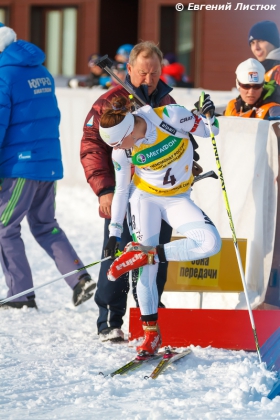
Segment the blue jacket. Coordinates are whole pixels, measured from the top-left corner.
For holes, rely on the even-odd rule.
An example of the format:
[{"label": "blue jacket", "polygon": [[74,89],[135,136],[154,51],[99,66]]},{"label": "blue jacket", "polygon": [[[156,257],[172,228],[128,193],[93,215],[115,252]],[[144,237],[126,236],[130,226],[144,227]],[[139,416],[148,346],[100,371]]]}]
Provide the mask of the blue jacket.
[{"label": "blue jacket", "polygon": [[60,113],[57,103],[53,78],[46,68],[42,65],[45,59],[45,55],[43,51],[31,43],[20,40],[9,45],[0,55],[0,178],[22,178],[45,181],[54,181],[63,177],[63,172],[59,134]]}]

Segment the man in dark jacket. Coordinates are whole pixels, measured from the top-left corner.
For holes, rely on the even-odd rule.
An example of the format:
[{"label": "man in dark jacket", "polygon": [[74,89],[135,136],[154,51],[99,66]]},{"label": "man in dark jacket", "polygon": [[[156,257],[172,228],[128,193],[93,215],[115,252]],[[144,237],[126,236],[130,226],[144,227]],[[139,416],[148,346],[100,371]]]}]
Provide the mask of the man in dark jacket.
[{"label": "man in dark jacket", "polygon": [[[94,192],[99,197],[101,218],[105,216],[103,252],[109,238],[109,232],[108,227],[110,223],[111,207],[115,185],[114,170],[111,157],[112,149],[103,142],[99,135],[99,122],[104,110],[111,106],[110,103],[114,97],[123,96],[128,97],[128,93],[123,87],[119,85],[102,95],[93,105],[85,120],[83,137],[81,143],[81,160],[87,180]],[[148,42],[143,42],[138,44],[132,49],[127,67],[128,71],[126,82],[144,102],[154,107],[175,103],[174,99],[168,94],[173,90],[160,80],[162,61],[162,53],[154,43]],[[124,337],[121,327],[126,309],[129,283],[127,274],[119,278],[117,282],[110,282],[107,278],[107,273],[112,261],[108,260],[101,265],[95,298],[97,304],[99,308],[99,317],[97,321],[97,326],[101,341],[122,341]],[[167,264],[161,264],[158,272],[157,281],[159,296],[159,302],[166,280]],[[162,221],[160,243],[166,243],[171,239],[172,228]],[[124,231],[121,238],[120,249],[124,247],[131,239],[128,229],[125,223]]]},{"label": "man in dark jacket", "polygon": [[[8,298],[33,288],[32,276],[21,235],[21,221],[26,216],[32,234],[40,245],[54,261],[59,271],[63,274],[76,270],[84,266],[55,218],[55,204],[56,180],[63,178],[63,172],[59,134],[60,113],[55,94],[54,78],[42,64],[45,60],[45,53],[36,46],[22,40],[16,41],[16,35],[13,30],[0,23],[0,260],[8,289]],[[67,283],[73,290],[73,302],[76,306],[94,295],[90,292],[97,286],[85,269],[66,278]],[[5,303],[5,307],[21,308],[25,306],[37,308],[34,291]]]}]

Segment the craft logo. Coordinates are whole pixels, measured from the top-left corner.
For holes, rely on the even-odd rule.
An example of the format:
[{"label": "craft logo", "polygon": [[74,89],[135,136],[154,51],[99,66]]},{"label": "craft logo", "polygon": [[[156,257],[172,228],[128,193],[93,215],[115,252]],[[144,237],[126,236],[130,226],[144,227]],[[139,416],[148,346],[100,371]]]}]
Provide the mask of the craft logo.
[{"label": "craft logo", "polygon": [[140,153],[137,157],[137,161],[140,163],[145,163],[146,162],[146,158],[145,155],[141,154]]},{"label": "craft logo", "polygon": [[181,123],[188,121],[195,118],[194,117],[193,115],[188,117],[187,117],[180,120],[180,124]]},{"label": "craft logo", "polygon": [[248,79],[249,83],[257,83],[259,80],[258,76],[258,72],[249,72],[248,75]]}]

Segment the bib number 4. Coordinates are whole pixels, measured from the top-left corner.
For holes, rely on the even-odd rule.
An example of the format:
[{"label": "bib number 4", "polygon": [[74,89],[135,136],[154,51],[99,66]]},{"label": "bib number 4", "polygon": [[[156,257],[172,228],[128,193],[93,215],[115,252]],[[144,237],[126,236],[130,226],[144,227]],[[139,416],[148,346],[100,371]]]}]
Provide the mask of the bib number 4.
[{"label": "bib number 4", "polygon": [[172,186],[176,183],[176,179],[174,175],[170,175],[171,169],[172,168],[168,168],[165,174],[163,181],[163,185],[171,184]]}]

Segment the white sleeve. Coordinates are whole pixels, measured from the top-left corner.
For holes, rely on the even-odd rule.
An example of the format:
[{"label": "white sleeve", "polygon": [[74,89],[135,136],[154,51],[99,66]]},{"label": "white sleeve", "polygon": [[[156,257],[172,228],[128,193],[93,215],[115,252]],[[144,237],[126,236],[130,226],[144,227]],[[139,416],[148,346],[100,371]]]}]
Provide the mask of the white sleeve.
[{"label": "white sleeve", "polygon": [[[202,137],[210,137],[210,131],[208,125],[208,121],[206,117],[202,116],[198,116],[193,113],[184,107],[177,105],[168,105],[165,107],[166,111],[163,115],[163,120],[168,123],[179,131],[190,133],[197,136]],[[210,121],[213,134],[216,135],[219,133],[219,126],[218,121],[215,117],[211,117]]]},{"label": "white sleeve", "polygon": [[129,196],[129,189],[131,178],[131,165],[127,158],[125,150],[119,149],[113,150],[112,157],[115,170],[115,174],[116,184],[115,191],[112,204],[111,215],[111,222],[109,228],[110,232],[109,236],[116,236],[120,238],[123,230],[123,224],[127,208]]}]

